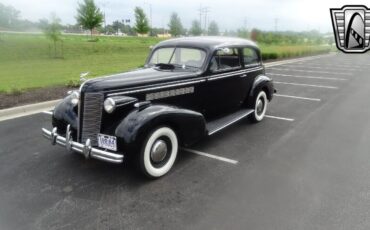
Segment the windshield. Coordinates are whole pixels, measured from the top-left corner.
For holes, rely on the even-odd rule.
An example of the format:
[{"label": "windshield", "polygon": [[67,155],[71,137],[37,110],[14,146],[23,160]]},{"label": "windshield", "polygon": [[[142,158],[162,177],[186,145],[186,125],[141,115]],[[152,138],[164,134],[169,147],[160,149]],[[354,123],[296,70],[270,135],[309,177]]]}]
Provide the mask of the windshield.
[{"label": "windshield", "polygon": [[164,64],[168,65],[172,65],[176,68],[185,69],[199,69],[203,66],[206,56],[205,51],[199,49],[191,48],[180,48],[171,47],[167,48],[160,48],[154,51],[148,63],[149,66],[159,65]]}]

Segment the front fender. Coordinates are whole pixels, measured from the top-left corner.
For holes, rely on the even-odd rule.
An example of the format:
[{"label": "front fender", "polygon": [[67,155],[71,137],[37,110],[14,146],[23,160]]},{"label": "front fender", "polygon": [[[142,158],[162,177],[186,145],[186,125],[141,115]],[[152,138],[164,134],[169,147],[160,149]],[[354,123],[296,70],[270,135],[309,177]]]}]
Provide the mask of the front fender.
[{"label": "front fender", "polygon": [[123,149],[133,150],[137,151],[145,137],[155,128],[163,125],[171,127],[176,133],[179,139],[180,144],[186,146],[196,142],[206,134],[205,121],[203,115],[194,111],[179,108],[171,106],[161,105],[151,105],[143,109],[138,108],[130,112],[121,122],[117,127],[115,131],[115,136],[119,139]]},{"label": "front fender", "polygon": [[56,105],[53,111],[52,119],[53,127],[56,127],[61,131],[65,130],[66,126],[70,124],[72,128],[76,130],[77,129],[78,119],[77,111],[75,107],[71,102],[71,96],[68,96],[65,98]]}]

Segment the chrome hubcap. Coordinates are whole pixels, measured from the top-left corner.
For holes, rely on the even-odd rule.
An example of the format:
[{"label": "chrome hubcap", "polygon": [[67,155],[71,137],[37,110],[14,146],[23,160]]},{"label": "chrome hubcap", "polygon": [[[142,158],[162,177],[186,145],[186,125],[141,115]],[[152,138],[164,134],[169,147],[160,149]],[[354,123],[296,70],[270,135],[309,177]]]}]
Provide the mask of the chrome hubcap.
[{"label": "chrome hubcap", "polygon": [[151,153],[150,153],[152,161],[156,163],[160,162],[164,160],[167,154],[168,149],[167,146],[166,142],[162,140],[157,140],[153,145],[152,150],[151,148]]},{"label": "chrome hubcap", "polygon": [[264,107],[264,103],[262,99],[259,99],[257,102],[256,106],[257,114],[260,114],[258,115],[262,114]]}]

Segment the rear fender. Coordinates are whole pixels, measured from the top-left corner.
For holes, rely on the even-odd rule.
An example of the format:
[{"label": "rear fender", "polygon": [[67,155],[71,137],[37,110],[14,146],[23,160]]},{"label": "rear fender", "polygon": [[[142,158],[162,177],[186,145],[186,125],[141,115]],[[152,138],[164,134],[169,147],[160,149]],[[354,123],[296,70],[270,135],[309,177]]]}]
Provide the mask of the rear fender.
[{"label": "rear fender", "polygon": [[256,77],[254,81],[251,89],[247,99],[247,104],[250,106],[252,106],[254,102],[255,97],[259,91],[260,92],[261,90],[265,90],[267,95],[268,100],[271,101],[273,97],[274,91],[273,83],[272,79],[264,75],[260,75]]}]

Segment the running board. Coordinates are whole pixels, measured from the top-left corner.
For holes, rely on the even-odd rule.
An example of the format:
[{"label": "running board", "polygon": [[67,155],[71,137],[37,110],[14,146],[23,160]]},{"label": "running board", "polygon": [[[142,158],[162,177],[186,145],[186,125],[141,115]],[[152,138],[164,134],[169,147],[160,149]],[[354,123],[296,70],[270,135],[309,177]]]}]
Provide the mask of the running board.
[{"label": "running board", "polygon": [[242,119],[250,114],[254,112],[254,110],[250,109],[242,109],[238,111],[220,118],[209,122],[206,125],[207,131],[208,129],[208,134],[209,136],[214,134],[223,129],[229,126]]}]

